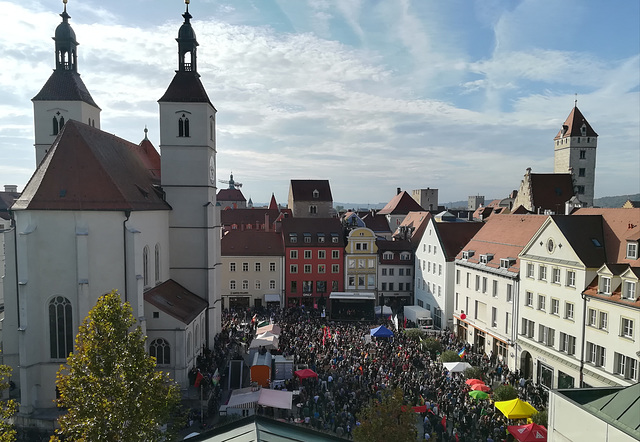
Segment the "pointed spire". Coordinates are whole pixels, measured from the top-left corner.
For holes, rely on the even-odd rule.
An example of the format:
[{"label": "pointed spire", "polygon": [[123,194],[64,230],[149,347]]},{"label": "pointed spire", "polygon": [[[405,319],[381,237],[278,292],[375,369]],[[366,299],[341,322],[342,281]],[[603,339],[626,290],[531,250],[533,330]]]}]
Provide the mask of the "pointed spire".
[{"label": "pointed spire", "polygon": [[147,127],[145,124],[144,133],[144,140],[148,140],[148,135],[147,137],[148,131]]},{"label": "pointed spire", "polygon": [[272,195],[268,209],[271,210],[279,210],[279,208],[275,198],[274,193],[272,193]]},{"label": "pointed spire", "polygon": [[185,0],[186,8],[184,15],[183,13],[184,22],[179,30],[178,38],[175,40],[178,42],[179,50],[179,72],[193,72],[197,74],[196,52],[198,44],[195,33],[191,25],[190,20],[192,16],[189,12],[188,5],[189,7],[190,0]]}]

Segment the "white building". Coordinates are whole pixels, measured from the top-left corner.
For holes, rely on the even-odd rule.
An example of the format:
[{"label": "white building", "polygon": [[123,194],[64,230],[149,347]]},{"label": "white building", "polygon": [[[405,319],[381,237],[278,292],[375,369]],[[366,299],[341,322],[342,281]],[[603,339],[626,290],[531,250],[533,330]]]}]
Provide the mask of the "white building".
[{"label": "white building", "polygon": [[35,137],[37,169],[12,209],[14,227],[5,233],[7,272],[5,280],[4,362],[13,368],[13,380],[20,390],[20,414],[27,415],[37,408],[54,408],[56,372],[71,351],[79,325],[100,296],[115,289],[132,305],[134,315],[148,338],[149,351],[183,388],[187,386],[187,375],[203,345],[209,345],[220,328],[220,309],[215,308],[219,295],[216,265],[220,260],[219,223],[216,216],[215,111],[197,74],[196,39],[187,9],[178,34],[179,63],[172,82],[159,101],[162,160],[146,138],[139,146],[100,130],[100,111],[77,72],[77,43],[65,9],[55,35],[56,70],[34,99]]}]

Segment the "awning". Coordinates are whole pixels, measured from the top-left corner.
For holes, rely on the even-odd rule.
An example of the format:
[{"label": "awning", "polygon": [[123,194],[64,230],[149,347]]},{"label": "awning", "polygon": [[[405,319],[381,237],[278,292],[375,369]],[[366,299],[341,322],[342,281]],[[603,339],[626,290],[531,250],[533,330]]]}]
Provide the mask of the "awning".
[{"label": "awning", "polygon": [[280,302],[280,296],[277,294],[265,294],[264,297],[265,302]]},{"label": "awning", "polygon": [[292,400],[293,394],[289,391],[285,391],[266,389],[261,389],[259,398],[258,403],[259,405],[283,409],[292,409]]}]

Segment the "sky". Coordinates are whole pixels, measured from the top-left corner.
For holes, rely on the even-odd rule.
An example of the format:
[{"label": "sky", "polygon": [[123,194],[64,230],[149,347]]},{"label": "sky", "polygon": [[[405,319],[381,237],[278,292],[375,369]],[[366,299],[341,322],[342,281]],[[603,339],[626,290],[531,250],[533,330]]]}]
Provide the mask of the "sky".
[{"label": "sky", "polygon": [[[397,189],[438,188],[440,203],[467,199],[470,194],[500,199],[517,189],[528,167],[535,173],[553,173],[553,139],[577,100],[580,109],[598,135],[595,197],[640,193],[640,3],[636,0],[446,0],[192,0],[189,9],[198,41],[198,72],[217,112],[217,178],[228,179],[231,171],[247,199],[267,204],[273,192],[278,202],[286,204],[290,179],[329,179],[335,202],[354,202],[363,206],[390,201]],[[69,0],[67,10],[78,41],[79,73],[101,110],[101,129],[138,144],[143,138],[145,125],[150,139],[160,151],[158,101],[177,70],[177,34],[185,7],[181,0]],[[61,20],[62,0],[0,2],[3,23],[0,32],[0,185],[15,184],[20,192],[36,169],[31,101],[54,69],[54,30]]]}]

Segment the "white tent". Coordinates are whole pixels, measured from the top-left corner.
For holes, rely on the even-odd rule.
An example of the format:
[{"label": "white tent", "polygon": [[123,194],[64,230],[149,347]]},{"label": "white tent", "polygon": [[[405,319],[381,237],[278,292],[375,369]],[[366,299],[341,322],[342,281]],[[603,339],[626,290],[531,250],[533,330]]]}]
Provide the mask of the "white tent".
[{"label": "white tent", "polygon": [[258,328],[256,332],[257,334],[261,334],[266,332],[270,332],[278,336],[281,334],[281,329],[278,325],[274,324],[269,324],[262,327]]},{"label": "white tent", "polygon": [[233,391],[226,406],[227,409],[230,408],[251,409],[258,405],[283,409],[291,409],[293,393],[289,391],[272,390],[263,388],[258,390],[252,391],[250,387]]},{"label": "white tent", "polygon": [[277,349],[279,344],[278,338],[274,336],[262,339],[253,339],[248,349],[255,349],[260,347],[264,347],[267,349]]},{"label": "white tent", "polygon": [[469,363],[463,362],[446,362],[442,364],[450,373],[454,373],[463,372],[468,368],[472,368],[472,367]]},{"label": "white tent", "polygon": [[261,334],[259,334],[254,338],[257,339],[266,339],[272,337],[278,338],[279,337],[275,334],[271,332],[268,331]]}]

